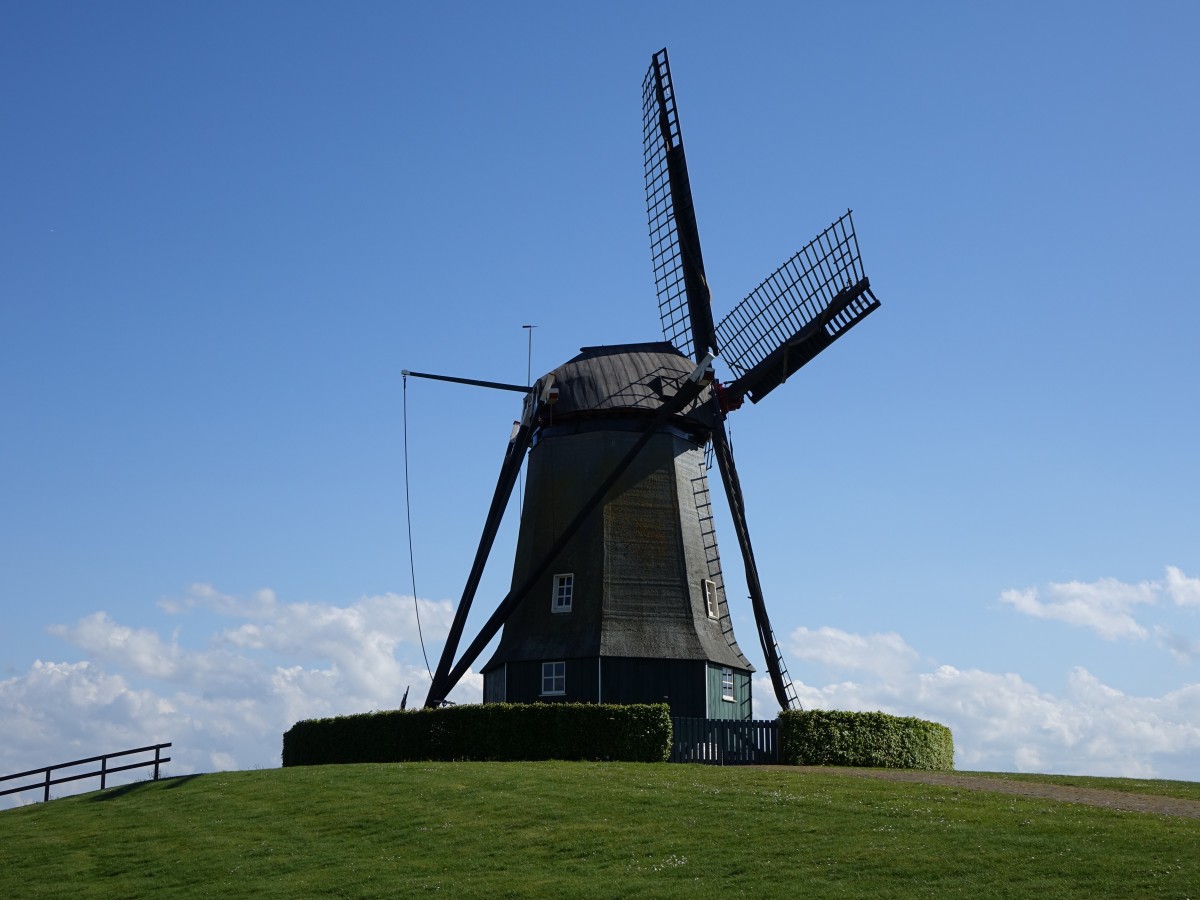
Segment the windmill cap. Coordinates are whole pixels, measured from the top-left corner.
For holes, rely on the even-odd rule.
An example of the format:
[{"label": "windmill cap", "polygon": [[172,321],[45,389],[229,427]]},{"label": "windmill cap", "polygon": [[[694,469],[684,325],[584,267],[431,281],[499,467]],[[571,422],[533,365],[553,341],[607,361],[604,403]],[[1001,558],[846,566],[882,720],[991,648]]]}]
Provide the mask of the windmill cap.
[{"label": "windmill cap", "polygon": [[[696,369],[696,363],[681,354],[668,341],[584,347],[578,355],[552,371],[559,396],[553,408],[554,422],[559,423],[572,418],[653,414],[669,399]],[[711,395],[707,387],[695,402],[687,406],[680,417],[707,427],[712,427],[702,409]]]}]

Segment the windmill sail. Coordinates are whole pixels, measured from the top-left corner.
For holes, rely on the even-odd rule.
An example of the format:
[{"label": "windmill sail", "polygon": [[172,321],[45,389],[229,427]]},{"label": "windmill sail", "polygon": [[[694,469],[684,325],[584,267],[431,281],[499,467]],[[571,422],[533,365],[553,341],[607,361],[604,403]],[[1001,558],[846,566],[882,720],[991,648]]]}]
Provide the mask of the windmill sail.
[{"label": "windmill sail", "polygon": [[653,269],[664,337],[684,355],[699,361],[709,351],[718,351],[711,309],[711,298],[704,270],[691,191],[667,53],[664,49],[654,55],[643,85],[643,114],[645,179]]},{"label": "windmill sail", "polygon": [[879,306],[863,270],[851,214],[849,210],[783,265],[731,311],[716,329],[724,350],[722,359],[737,374],[728,391],[737,397],[748,396],[757,402]]}]

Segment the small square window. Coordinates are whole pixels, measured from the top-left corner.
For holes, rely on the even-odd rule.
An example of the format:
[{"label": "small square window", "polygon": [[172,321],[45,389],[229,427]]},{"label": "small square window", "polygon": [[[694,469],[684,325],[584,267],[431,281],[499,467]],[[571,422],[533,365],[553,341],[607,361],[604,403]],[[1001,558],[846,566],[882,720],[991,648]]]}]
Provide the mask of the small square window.
[{"label": "small square window", "polygon": [[706,611],[709,617],[714,619],[719,618],[719,612],[716,587],[715,582],[711,580],[706,579],[702,581],[702,593]]},{"label": "small square window", "polygon": [[556,661],[554,662],[543,662],[542,667],[542,695],[560,695],[565,694],[565,661]]},{"label": "small square window", "polygon": [[564,574],[556,574],[553,581],[552,612],[558,613],[571,611],[573,598],[573,574],[568,573]]},{"label": "small square window", "polygon": [[721,673],[721,687],[722,701],[735,702],[734,687],[734,679],[732,670],[724,669]]}]

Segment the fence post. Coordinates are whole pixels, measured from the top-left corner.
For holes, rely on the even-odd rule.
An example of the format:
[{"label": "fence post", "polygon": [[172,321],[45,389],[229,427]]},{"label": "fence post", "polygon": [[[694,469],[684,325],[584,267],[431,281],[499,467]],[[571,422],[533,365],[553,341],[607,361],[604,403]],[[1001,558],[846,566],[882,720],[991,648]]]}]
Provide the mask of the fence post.
[{"label": "fence post", "polygon": [[101,759],[100,784],[100,789],[104,790],[106,786],[106,770],[107,756],[103,756]]},{"label": "fence post", "polygon": [[159,780],[160,768],[160,757],[162,744],[155,746],[155,755],[153,781]]},{"label": "fence post", "polygon": [[45,773],[44,802],[48,802],[50,798],[51,767],[47,767]]}]

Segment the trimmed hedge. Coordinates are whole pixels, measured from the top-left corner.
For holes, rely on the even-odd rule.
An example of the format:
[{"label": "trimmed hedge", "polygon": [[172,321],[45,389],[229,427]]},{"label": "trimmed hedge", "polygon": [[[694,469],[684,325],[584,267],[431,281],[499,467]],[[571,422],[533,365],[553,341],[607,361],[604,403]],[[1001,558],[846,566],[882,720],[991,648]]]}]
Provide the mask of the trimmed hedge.
[{"label": "trimmed hedge", "polygon": [[941,724],[910,717],[897,717],[878,712],[859,712],[812,710],[791,710],[780,713],[780,755],[782,763],[798,765],[831,765],[939,770],[953,770],[953,738],[950,729]]},{"label": "trimmed hedge", "polygon": [[572,703],[536,704],[486,704],[399,711],[395,710],[297,722],[283,737],[283,766],[426,760],[609,760],[662,762],[670,753],[672,729],[668,705],[603,705]]}]

